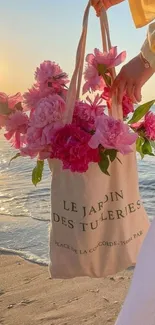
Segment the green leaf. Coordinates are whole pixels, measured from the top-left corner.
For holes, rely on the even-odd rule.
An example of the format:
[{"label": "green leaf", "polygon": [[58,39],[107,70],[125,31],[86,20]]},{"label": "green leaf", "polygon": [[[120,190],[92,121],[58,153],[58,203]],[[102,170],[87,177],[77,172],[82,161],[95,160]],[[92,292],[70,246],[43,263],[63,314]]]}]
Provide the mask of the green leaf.
[{"label": "green leaf", "polygon": [[152,148],[150,143],[149,140],[145,139],[145,141],[142,146],[142,152],[144,155],[148,154],[146,155],[154,156],[154,154],[152,152]]},{"label": "green leaf", "polygon": [[21,155],[22,154],[18,153],[10,159],[9,165],[10,165],[12,161],[19,157],[21,157]]},{"label": "green leaf", "polygon": [[103,153],[101,153],[101,161],[98,163],[100,168],[103,173],[109,176],[110,176],[109,171],[108,173],[109,164],[109,160],[107,156]]},{"label": "green leaf", "polygon": [[105,149],[105,153],[104,151],[105,155],[109,156],[110,161],[113,162],[115,159],[117,155],[117,150],[113,149],[107,149],[106,151]]},{"label": "green leaf", "polygon": [[32,182],[35,186],[42,180],[42,176],[44,167],[44,161],[38,160],[37,163],[36,167],[33,169],[32,174]]},{"label": "green leaf", "polygon": [[131,119],[128,123],[129,124],[135,123],[141,120],[146,114],[150,109],[155,102],[155,100],[153,100],[151,101],[139,106],[135,111]]},{"label": "green leaf", "polygon": [[138,137],[136,143],[136,151],[140,153],[138,154],[140,154],[142,159],[144,158],[144,154],[142,150],[142,146],[144,143],[145,139],[141,137]]}]

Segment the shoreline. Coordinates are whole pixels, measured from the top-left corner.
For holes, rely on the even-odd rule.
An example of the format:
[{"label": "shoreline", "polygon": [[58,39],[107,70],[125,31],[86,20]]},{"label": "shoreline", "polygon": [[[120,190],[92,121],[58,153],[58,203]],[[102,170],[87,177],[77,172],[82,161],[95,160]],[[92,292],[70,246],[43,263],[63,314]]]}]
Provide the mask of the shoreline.
[{"label": "shoreline", "polygon": [[36,264],[40,266],[47,266],[47,268],[49,263],[42,260],[37,256],[35,255],[29,254],[23,251],[19,250],[8,249],[6,248],[0,247],[0,256],[3,255],[9,256],[13,256],[20,257],[20,258],[33,264]]},{"label": "shoreline", "polygon": [[76,278],[69,280],[54,280],[50,279],[47,266],[40,265],[28,261],[16,255],[4,253],[0,252],[0,324],[9,325],[80,325],[78,324],[95,325],[101,324],[103,325],[114,324],[127,292],[132,276],[132,270],[124,271],[113,276],[108,277],[104,279]]}]

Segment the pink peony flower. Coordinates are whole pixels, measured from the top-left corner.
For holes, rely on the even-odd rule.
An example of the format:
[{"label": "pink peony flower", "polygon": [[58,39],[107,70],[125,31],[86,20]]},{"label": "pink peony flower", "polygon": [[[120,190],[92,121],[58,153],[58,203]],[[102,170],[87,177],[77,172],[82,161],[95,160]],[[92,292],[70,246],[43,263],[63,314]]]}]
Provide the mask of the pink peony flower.
[{"label": "pink peony flower", "polygon": [[98,64],[102,64],[107,67],[107,69],[118,66],[120,64],[126,59],[126,53],[125,51],[121,53],[118,56],[117,51],[117,47],[112,47],[109,52],[102,52],[98,49],[94,49],[94,54],[88,54],[86,58],[86,62],[90,65],[94,66],[97,69]]},{"label": "pink peony flower", "polygon": [[131,152],[132,150],[131,146],[136,140],[138,136],[134,133],[131,133],[129,127],[121,121],[120,120],[116,120],[112,117],[108,117],[107,115],[103,115],[103,116],[97,118],[96,125],[96,131],[89,142],[90,147],[95,149],[96,148],[101,144],[104,148],[109,149],[115,149],[121,153],[123,154],[127,154]]},{"label": "pink peony flower", "polygon": [[8,96],[4,93],[2,92],[0,92],[0,103],[6,103],[7,101]]},{"label": "pink peony flower", "polygon": [[126,52],[122,52],[122,53],[118,55],[117,52],[117,47],[112,47],[109,52],[101,52],[97,49],[94,49],[94,54],[88,54],[86,58],[87,66],[84,75],[85,81],[86,81],[83,87],[83,94],[84,94],[91,89],[93,91],[98,90],[102,90],[105,85],[105,81],[104,81],[102,76],[99,75],[98,67],[99,65],[103,65],[108,69],[109,69],[118,65],[124,61],[126,57]]},{"label": "pink peony flower", "polygon": [[33,150],[38,154],[41,149],[42,151],[43,146],[47,146],[46,145],[45,141],[43,141],[43,137],[42,136],[43,132],[43,128],[35,128],[34,126],[30,126],[27,130],[26,139],[26,147],[24,148],[24,152],[28,151],[28,152]]},{"label": "pink peony flower", "polygon": [[58,95],[57,94],[53,95],[49,95],[48,97],[41,99],[37,106],[35,110],[31,121],[31,125],[33,125],[38,128],[42,128],[49,124],[53,124],[53,128],[55,123],[62,120],[63,118],[63,114],[65,110],[65,104],[64,100]]},{"label": "pink peony flower", "polygon": [[8,117],[12,112],[13,111],[22,110],[21,102],[23,98],[22,97],[20,93],[16,93],[18,94],[12,96],[8,96],[7,94],[0,92],[0,115],[2,116],[6,116]]},{"label": "pink peony flower", "polygon": [[53,94],[53,90],[47,87],[43,89],[40,89],[38,84],[34,84],[36,85],[33,85],[31,89],[30,89],[26,92],[25,92],[23,96],[24,100],[25,110],[31,110],[35,109],[38,104],[38,103],[41,99],[46,97],[50,94]]},{"label": "pink peony flower", "polygon": [[98,149],[93,149],[88,146],[88,143],[91,137],[91,135],[77,127],[73,125],[65,125],[64,127],[58,130],[52,138],[51,141],[52,145],[53,153],[50,158],[55,158],[61,160],[63,163],[63,169],[69,169],[73,172],[78,172],[82,173],[87,171],[89,163],[92,162],[99,162],[100,158]]},{"label": "pink peony flower", "polygon": [[41,63],[40,67],[36,69],[35,76],[35,78],[37,82],[33,85],[31,89],[27,90],[29,91],[24,94],[24,100],[25,110],[30,110],[35,109],[41,99],[53,94],[57,94],[63,98],[65,100],[66,100],[67,90],[66,84],[70,81],[67,79],[67,74],[63,72],[59,65],[58,66],[55,62],[47,61],[43,61],[45,62]]},{"label": "pink peony flower", "polygon": [[85,71],[84,74],[85,81],[86,81],[83,87],[83,94],[84,94],[90,90],[95,91],[97,90],[102,91],[105,85],[105,81],[104,81],[102,76],[100,76],[97,70],[94,66],[88,66]]},{"label": "pink peony flower", "polygon": [[43,129],[41,128],[37,128],[33,126],[29,126],[31,127],[28,127],[26,135],[26,143],[27,145],[31,145],[36,144],[34,145],[40,148],[42,145],[42,143],[41,142]]},{"label": "pink peony flower", "polygon": [[[125,94],[123,97],[122,104],[123,113],[123,117],[125,118],[132,112],[134,112],[134,107],[133,103],[129,97]],[[105,87],[103,92],[101,96],[101,98],[105,100],[107,102],[107,106],[110,110],[111,106],[111,102],[110,89],[109,87]]]},{"label": "pink peony flower", "polygon": [[51,144],[51,138],[56,131],[61,127],[62,127],[62,124],[59,123],[56,128],[53,129],[53,126],[51,125],[50,124],[43,128],[37,128],[33,126],[31,126],[27,129],[26,140],[26,144],[30,146],[31,146],[34,144],[39,148],[43,147],[41,146],[46,146],[50,144]]},{"label": "pink peony flower", "polygon": [[155,114],[152,112],[148,112],[145,116],[144,120],[142,120],[136,123],[133,123],[131,126],[134,131],[140,133],[142,132],[143,136],[149,139],[154,141],[155,139]]},{"label": "pink peony flower", "polygon": [[40,84],[44,84],[51,83],[51,87],[56,87],[57,89],[57,85],[65,86],[64,85],[69,82],[67,74],[63,72],[59,65],[54,62],[48,61],[44,61],[44,62],[40,64],[40,67],[36,69],[35,76],[36,81]]},{"label": "pink peony flower", "polygon": [[15,107],[18,103],[22,102],[23,98],[21,94],[22,93],[18,93],[16,94],[11,96],[10,94],[9,96],[4,93],[1,92],[0,95],[0,103],[6,103],[9,109],[14,109]]},{"label": "pink peony flower", "polygon": [[63,100],[66,100],[67,91],[68,90],[60,86],[59,84],[57,88],[56,88],[45,86],[47,87],[42,86],[38,84],[34,84],[27,92],[25,92],[23,96],[24,100],[24,104],[25,110],[31,110],[35,109],[41,99],[45,99],[44,98],[49,96],[50,95],[57,94],[63,98]]},{"label": "pink peony flower", "polygon": [[[23,146],[20,151],[22,156],[29,156],[32,158],[38,156],[38,159],[42,160],[46,159],[50,157],[52,152],[51,142],[51,138],[54,133],[55,130],[56,132],[56,129],[53,130],[53,126],[49,125],[43,128],[36,128],[32,126],[29,127],[27,131],[25,143],[27,144]],[[60,127],[60,123],[59,126],[57,127]]]},{"label": "pink peony flower", "polygon": [[148,112],[145,116],[144,122],[143,124],[145,131],[146,137],[151,140],[155,140],[155,114],[151,112]]},{"label": "pink peony flower", "polygon": [[7,131],[4,135],[8,141],[9,140],[11,139],[12,141],[13,146],[17,149],[19,149],[22,144],[23,146],[24,138],[22,135],[25,135],[28,127],[29,118],[28,117],[26,114],[20,111],[16,111],[16,112],[10,115],[6,122],[6,126],[5,124],[6,130]]},{"label": "pink peony flower", "polygon": [[35,76],[36,81],[39,86],[40,91],[42,92],[47,88],[49,89],[50,93],[54,93],[58,94],[64,98],[66,98],[66,93],[67,89],[65,89],[66,84],[69,82],[67,74],[63,72],[59,65],[54,62],[48,61],[44,61],[40,66],[40,67],[36,69]]},{"label": "pink peony flower", "polygon": [[17,93],[17,94],[12,96],[8,96],[8,106],[10,109],[14,109],[17,104],[22,102],[23,98],[24,97],[20,94],[22,93]]},{"label": "pink peony flower", "polygon": [[39,147],[35,144],[31,144],[33,145],[25,146],[24,146],[20,148],[20,152],[21,156],[25,157],[27,156],[31,158],[32,159],[36,157],[40,160],[44,160],[50,158],[50,157],[52,154],[52,149],[51,145],[45,146],[47,147],[41,146]]},{"label": "pink peony flower", "polygon": [[20,153],[22,157],[30,157],[32,159],[38,156],[38,148],[37,148],[34,146],[30,147],[26,146],[27,147],[21,147],[20,149]]},{"label": "pink peony flower", "polygon": [[86,98],[87,102],[81,101],[77,101],[75,106],[73,118],[73,123],[88,131],[94,130],[95,126],[96,117],[101,115],[104,114],[104,110],[105,106],[102,104],[102,100],[99,94],[95,97],[95,100],[93,101],[88,97]]},{"label": "pink peony flower", "polygon": [[47,145],[51,144],[51,138],[55,133],[56,131],[64,126],[62,122],[63,121],[58,121],[53,124],[55,125],[51,124],[50,124],[44,127],[42,133],[42,144],[45,143],[43,144]]}]

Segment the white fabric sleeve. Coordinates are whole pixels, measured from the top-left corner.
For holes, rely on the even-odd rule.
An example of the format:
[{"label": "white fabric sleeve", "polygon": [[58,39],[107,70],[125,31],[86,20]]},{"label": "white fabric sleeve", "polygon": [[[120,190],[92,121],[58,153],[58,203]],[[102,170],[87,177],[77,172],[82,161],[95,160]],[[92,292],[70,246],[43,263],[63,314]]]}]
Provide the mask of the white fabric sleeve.
[{"label": "white fabric sleeve", "polygon": [[155,22],[154,22],[150,24],[148,28],[147,37],[141,49],[141,51],[146,60],[150,63],[151,67],[155,69]]},{"label": "white fabric sleeve", "polygon": [[139,255],[137,260],[137,264],[134,272],[132,281],[130,286],[129,291],[115,325],[155,325],[155,218],[151,225],[144,241]]}]

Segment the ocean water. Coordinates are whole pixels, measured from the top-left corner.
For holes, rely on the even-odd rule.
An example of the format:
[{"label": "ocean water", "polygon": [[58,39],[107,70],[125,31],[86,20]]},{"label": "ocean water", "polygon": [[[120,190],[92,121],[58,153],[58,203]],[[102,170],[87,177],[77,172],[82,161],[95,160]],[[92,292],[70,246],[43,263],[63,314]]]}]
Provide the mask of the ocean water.
[{"label": "ocean water", "polygon": [[6,249],[11,252],[15,252],[28,259],[41,263],[48,264],[48,236],[50,216],[50,182],[51,176],[47,165],[46,165],[42,182],[36,187],[31,183],[31,173],[34,166],[35,168],[35,163],[33,160],[26,158],[19,158],[12,162],[10,166],[9,165],[10,158],[14,156],[14,151],[4,138],[2,134],[0,134],[0,249]]},{"label": "ocean water", "polygon": [[[9,167],[9,162],[14,153],[9,144],[4,139],[3,135],[0,132],[0,250],[6,251],[11,253],[15,253],[29,260],[43,264],[48,264],[48,238],[50,222],[50,185],[51,175],[47,165],[45,169],[42,182],[35,188],[31,181],[31,173],[34,163],[32,160],[19,158],[11,163]],[[138,160],[139,178],[140,190],[144,205],[151,221],[155,215],[155,157],[148,157],[143,160],[144,161]]]}]

